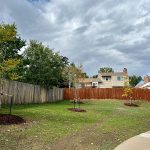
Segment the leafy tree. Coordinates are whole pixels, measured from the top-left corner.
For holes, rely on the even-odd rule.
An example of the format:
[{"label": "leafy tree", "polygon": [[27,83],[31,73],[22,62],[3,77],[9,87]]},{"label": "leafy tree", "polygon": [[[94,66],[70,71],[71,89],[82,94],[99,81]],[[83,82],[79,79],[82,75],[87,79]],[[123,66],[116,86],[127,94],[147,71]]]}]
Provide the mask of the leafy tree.
[{"label": "leafy tree", "polygon": [[110,73],[115,71],[110,67],[103,67],[101,68],[100,68],[99,72],[102,73]]},{"label": "leafy tree", "polygon": [[17,32],[16,25],[14,24],[11,25],[7,24],[0,24],[0,79],[3,80],[6,78],[12,79],[13,80],[18,78],[18,77],[15,71],[16,66],[20,63],[20,60],[16,58],[20,57],[19,56],[18,52],[23,45],[24,47],[25,42],[20,39],[22,38],[18,37]]},{"label": "leafy tree", "polygon": [[20,62],[20,60],[18,59],[14,59],[10,58],[12,59],[4,60],[0,65],[0,70],[1,78],[5,78],[4,79],[6,78],[12,80],[17,80],[19,77],[16,71],[16,67]]},{"label": "leafy tree", "polygon": [[[9,114],[11,114],[11,112],[13,101],[13,95],[10,95],[6,93],[4,93],[3,89],[3,85],[5,81],[4,80],[6,77],[7,74],[7,78],[8,78],[12,80],[17,80],[19,77],[16,72],[15,70],[17,65],[21,62],[20,61],[19,59],[7,59],[9,60],[5,60],[1,63],[0,64],[0,86],[1,88],[0,95],[6,95],[10,97],[11,99],[10,105]],[[0,100],[0,108],[1,106],[1,98]]]},{"label": "leafy tree", "polygon": [[99,76],[97,75],[93,75],[93,78],[97,78]]},{"label": "leafy tree", "polygon": [[77,102],[80,109],[80,97],[78,95],[78,86],[80,82],[80,80],[86,78],[86,73],[83,73],[82,69],[82,65],[78,66],[77,66],[73,63],[71,63],[71,64],[65,67],[63,72],[64,76],[64,77],[69,84],[69,89],[71,86],[71,84],[73,88],[74,86],[74,102],[73,100],[74,105],[74,109],[76,108],[76,104]]},{"label": "leafy tree", "polygon": [[142,79],[142,77],[140,76],[132,75],[134,76],[129,76],[129,82],[132,87],[135,87]]},{"label": "leafy tree", "polygon": [[127,98],[128,99],[130,104],[132,104],[132,97],[133,91],[131,87],[127,86],[128,87],[124,87],[123,91],[123,95],[122,96]]},{"label": "leafy tree", "polygon": [[89,78],[89,77],[85,71],[84,73],[82,73],[84,78]]},{"label": "leafy tree", "polygon": [[131,105],[133,105],[132,94],[133,96],[133,90],[129,83],[129,79],[126,77],[125,79],[123,91],[123,95],[121,96],[128,98],[126,99],[130,102],[127,102]]},{"label": "leafy tree", "polygon": [[[14,25],[5,24],[1,24],[0,27],[0,83],[1,89],[0,94],[3,95],[7,95],[11,97],[10,113],[11,115],[12,101],[13,95],[9,95],[6,93],[4,93],[3,89],[4,79],[8,79],[15,80],[19,77],[16,72],[16,67],[20,62],[20,60],[18,58],[21,56],[18,53],[18,52],[23,45],[24,47],[25,42],[20,39],[22,38],[18,37],[17,32],[16,26],[13,24]],[[0,103],[1,105],[1,101]]]},{"label": "leafy tree", "polygon": [[52,87],[55,86],[60,86],[63,80],[62,72],[64,68],[67,64],[68,62],[68,58],[61,56],[57,53],[53,52],[54,51],[47,47],[45,47],[42,43],[35,41],[30,41],[30,43],[29,47],[25,49],[23,56],[24,56],[23,65],[24,72],[23,73],[23,81],[35,84]]},{"label": "leafy tree", "polygon": [[20,56],[18,53],[23,46],[25,46],[25,41],[20,38],[17,33],[17,29],[15,24],[0,24],[0,61],[2,62],[3,59],[8,60],[6,59],[13,58],[21,58],[21,54]]}]

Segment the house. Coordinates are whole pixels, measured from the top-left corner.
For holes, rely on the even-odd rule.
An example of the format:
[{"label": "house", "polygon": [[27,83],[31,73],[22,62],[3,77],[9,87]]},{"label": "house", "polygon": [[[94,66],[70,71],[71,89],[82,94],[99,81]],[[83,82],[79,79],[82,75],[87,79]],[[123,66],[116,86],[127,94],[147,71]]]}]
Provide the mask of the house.
[{"label": "house", "polygon": [[139,83],[137,86],[136,84],[136,88],[149,89],[150,89],[150,75],[149,77],[148,75],[144,77],[144,83]]},{"label": "house", "polygon": [[119,88],[124,86],[125,82],[129,82],[128,73],[126,68],[124,68],[123,71],[119,72],[104,73],[100,72],[99,73],[97,78],[88,78],[82,79],[84,78],[79,79],[79,82],[78,87],[90,87],[105,88]]}]

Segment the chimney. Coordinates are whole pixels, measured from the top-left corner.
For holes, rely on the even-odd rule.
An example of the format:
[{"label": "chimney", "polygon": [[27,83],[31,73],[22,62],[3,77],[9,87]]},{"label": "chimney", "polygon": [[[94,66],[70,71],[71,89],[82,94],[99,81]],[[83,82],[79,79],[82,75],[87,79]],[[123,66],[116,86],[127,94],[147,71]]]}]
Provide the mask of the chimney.
[{"label": "chimney", "polygon": [[150,82],[150,75],[149,77],[148,75],[144,77],[144,83],[146,83]]},{"label": "chimney", "polygon": [[125,74],[128,74],[127,68],[124,68],[123,71]]}]

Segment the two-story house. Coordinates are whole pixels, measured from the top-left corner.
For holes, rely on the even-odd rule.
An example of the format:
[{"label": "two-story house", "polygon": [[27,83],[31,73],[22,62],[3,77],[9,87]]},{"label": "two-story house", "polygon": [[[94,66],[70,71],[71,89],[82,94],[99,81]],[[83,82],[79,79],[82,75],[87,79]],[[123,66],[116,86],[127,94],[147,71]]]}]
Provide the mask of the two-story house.
[{"label": "two-story house", "polygon": [[124,86],[125,82],[129,83],[127,82],[129,82],[128,73],[126,68],[124,68],[123,71],[119,72],[104,73],[100,72],[99,73],[97,78],[90,78],[80,79],[79,82],[78,87],[90,87],[105,88],[119,88]]}]

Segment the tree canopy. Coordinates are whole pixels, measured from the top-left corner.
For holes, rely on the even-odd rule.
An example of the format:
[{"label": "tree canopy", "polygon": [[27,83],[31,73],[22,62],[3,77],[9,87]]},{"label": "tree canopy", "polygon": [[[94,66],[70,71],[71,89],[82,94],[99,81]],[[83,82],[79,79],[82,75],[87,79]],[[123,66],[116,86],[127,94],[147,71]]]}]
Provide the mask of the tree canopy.
[{"label": "tree canopy", "polygon": [[110,67],[103,67],[101,68],[100,68],[99,72],[102,73],[110,73],[115,71]]},{"label": "tree canopy", "polygon": [[62,56],[55,52],[51,49],[47,47],[45,47],[42,43],[35,41],[31,40],[33,41],[30,41],[29,47],[25,49],[23,56],[24,58],[23,62],[24,74],[24,81],[27,82],[40,85],[53,87],[54,86],[59,86],[61,83],[63,79],[62,72],[64,68],[68,63],[68,58]]},{"label": "tree canopy", "polygon": [[129,76],[129,84],[133,87],[135,87],[142,79],[142,77],[140,76],[132,75],[134,76]]},{"label": "tree canopy", "polygon": [[99,76],[97,75],[93,75],[92,78],[97,78]]},{"label": "tree canopy", "polygon": [[25,41],[21,40],[21,39],[19,36],[18,38],[16,26],[15,24],[10,25],[8,24],[0,24],[0,78],[1,80],[7,78],[7,79],[16,80],[18,77],[16,70],[16,66],[20,63],[20,59],[17,58],[21,56],[18,53],[19,50],[25,45]]},{"label": "tree canopy", "polygon": [[25,46],[25,41],[21,39],[18,35],[16,25],[14,24],[0,24],[0,53],[1,63],[3,58],[4,59],[6,60],[10,58],[19,58],[22,56],[18,53],[22,47]]}]

